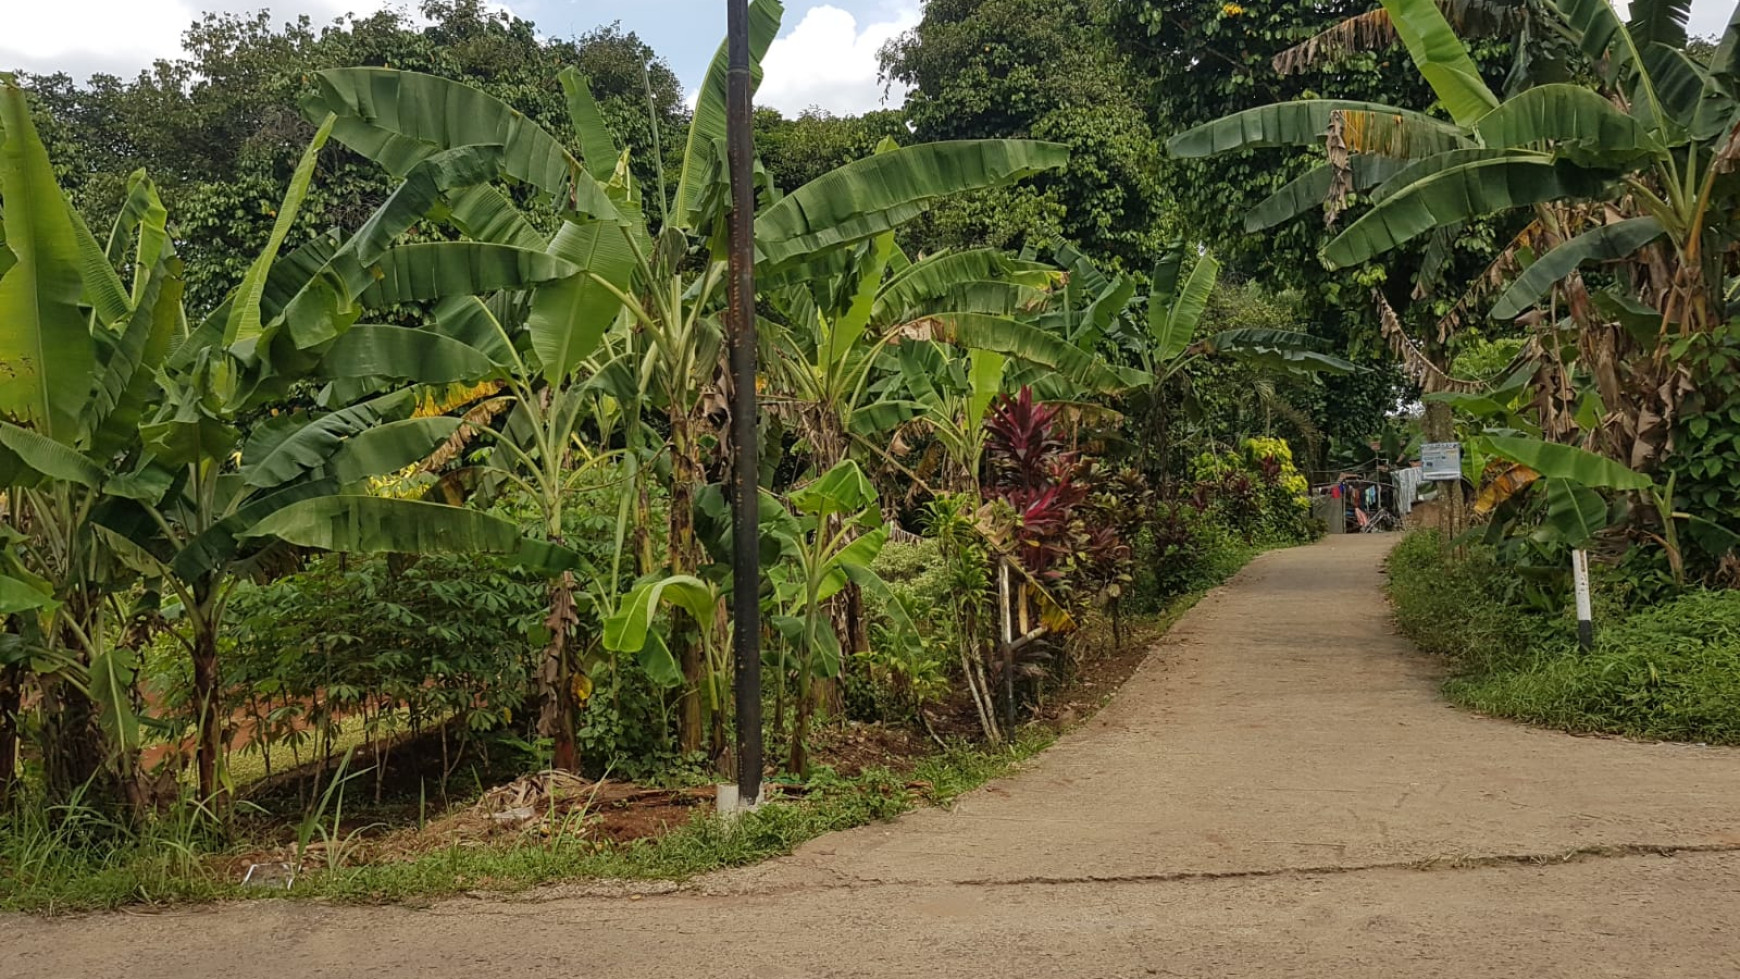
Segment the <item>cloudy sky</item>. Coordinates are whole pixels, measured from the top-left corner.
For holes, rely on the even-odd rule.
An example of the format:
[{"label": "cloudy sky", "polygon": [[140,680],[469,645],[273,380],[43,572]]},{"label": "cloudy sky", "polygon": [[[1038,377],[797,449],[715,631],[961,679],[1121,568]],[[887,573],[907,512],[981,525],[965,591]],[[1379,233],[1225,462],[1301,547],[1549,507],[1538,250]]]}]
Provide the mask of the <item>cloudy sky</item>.
[{"label": "cloudy sky", "polygon": [[[0,67],[42,72],[66,71],[81,79],[95,70],[129,76],[155,59],[179,54],[181,31],[205,10],[251,11],[267,7],[282,20],[304,13],[323,23],[348,11],[369,12],[384,7],[414,6],[414,0],[0,0],[8,6],[6,31],[0,32]],[[885,94],[877,79],[877,51],[887,39],[917,23],[920,0],[788,0],[784,26],[765,62],[765,80],[756,100],[793,115],[814,104],[841,114],[883,107]],[[638,34],[668,60],[692,91],[725,30],[725,3],[721,0],[508,0],[504,5],[552,37],[579,34],[615,20]],[[898,90],[888,98],[888,105],[901,102]]]},{"label": "cloudy sky", "polygon": [[[266,6],[283,19],[305,13],[322,22],[348,11],[369,12],[384,6],[407,6],[407,0],[8,0],[7,30],[0,34],[0,67],[44,72],[63,70],[81,78],[96,70],[129,76],[156,58],[177,55],[181,30],[206,9],[249,11]],[[899,103],[901,92],[886,93],[877,80],[876,52],[886,40],[918,22],[920,0],[788,0],[784,26],[766,60],[766,78],[756,100],[792,115],[812,105],[846,114]],[[725,28],[724,0],[507,0],[505,5],[550,36],[570,36],[619,19],[665,56],[692,91]],[[1692,0],[1691,28],[1696,35],[1716,35],[1723,29],[1734,0]]]}]

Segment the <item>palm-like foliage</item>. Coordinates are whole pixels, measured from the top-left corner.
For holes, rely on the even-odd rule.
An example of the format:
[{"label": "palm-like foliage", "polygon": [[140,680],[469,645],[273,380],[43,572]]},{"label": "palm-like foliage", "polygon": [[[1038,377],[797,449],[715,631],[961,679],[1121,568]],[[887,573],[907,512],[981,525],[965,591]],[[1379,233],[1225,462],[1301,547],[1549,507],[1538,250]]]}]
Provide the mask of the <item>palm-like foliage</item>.
[{"label": "palm-like foliage", "polygon": [[[1409,114],[1315,103],[1293,103],[1219,120],[1175,138],[1174,151],[1192,155],[1244,146],[1324,142],[1330,160],[1254,212],[1249,223],[1263,226],[1308,209],[1317,186],[1326,188],[1332,212],[1354,191],[1369,191],[1370,208],[1325,245],[1323,258],[1331,266],[1357,265],[1425,234],[1449,235],[1468,220],[1516,208],[1533,208],[1537,220],[1529,237],[1541,258],[1510,282],[1491,314],[1512,319],[1562,287],[1609,414],[1603,438],[1611,453],[1643,467],[1660,458],[1685,380],[1653,355],[1654,340],[1622,330],[1607,309],[1652,311],[1659,335],[1705,332],[1725,319],[1722,257],[1733,239],[1724,216],[1731,191],[1725,178],[1740,147],[1732,136],[1740,115],[1731,66],[1740,33],[1732,24],[1709,65],[1686,54],[1685,3],[1643,3],[1624,21],[1605,0],[1571,0],[1558,6],[1562,29],[1571,35],[1599,77],[1595,87],[1565,83],[1538,84],[1500,101],[1466,67],[1466,51],[1431,0],[1385,0],[1386,15],[1455,124],[1454,132]],[[1635,259],[1628,274],[1606,297],[1590,297],[1577,271],[1583,264]],[[1405,159],[1410,164],[1384,178],[1372,157]]]}]

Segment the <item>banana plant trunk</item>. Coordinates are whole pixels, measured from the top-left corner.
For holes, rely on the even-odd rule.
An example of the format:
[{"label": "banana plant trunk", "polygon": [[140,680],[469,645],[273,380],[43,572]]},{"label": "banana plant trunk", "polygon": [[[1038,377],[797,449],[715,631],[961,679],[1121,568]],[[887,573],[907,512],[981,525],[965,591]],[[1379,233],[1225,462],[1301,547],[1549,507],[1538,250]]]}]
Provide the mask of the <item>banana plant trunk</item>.
[{"label": "banana plant trunk", "polygon": [[[692,574],[698,562],[693,519],[694,492],[701,476],[701,467],[691,429],[692,419],[686,407],[673,405],[669,412],[672,452],[672,477],[669,518],[668,561],[671,574]],[[701,750],[705,732],[701,692],[703,663],[699,635],[685,628],[678,639],[679,662],[684,681],[679,703],[679,746],[684,755]]]},{"label": "banana plant trunk", "polygon": [[43,684],[41,736],[45,786],[50,803],[63,804],[79,799],[88,805],[104,808],[119,800],[119,787],[105,769],[110,747],[99,725],[97,707],[88,694],[64,678]]},{"label": "banana plant trunk", "polygon": [[218,664],[217,641],[214,629],[208,624],[202,624],[195,635],[192,656],[197,738],[196,759],[198,786],[201,799],[221,809],[224,803],[218,778],[218,762],[223,746],[223,724],[220,715],[221,702]]},{"label": "banana plant trunk", "polygon": [[23,663],[9,665],[0,671],[0,810],[10,802],[17,778],[17,761],[19,741],[19,715],[22,703]]},{"label": "banana plant trunk", "polygon": [[[44,783],[50,803],[62,804],[77,800],[99,808],[109,808],[121,801],[120,785],[108,765],[112,747],[101,726],[97,705],[88,692],[62,676],[42,682],[41,737]],[[65,603],[63,614],[85,621],[87,630],[95,628],[83,597],[76,595]],[[62,630],[61,641],[67,651],[82,650],[76,631],[69,627]],[[89,667],[89,654],[81,651],[78,658]]]},{"label": "banana plant trunk", "polygon": [[578,620],[574,600],[576,581],[571,572],[564,572],[550,584],[549,612],[545,623],[550,636],[538,674],[541,703],[538,724],[538,735],[552,743],[552,768],[578,775],[581,767],[581,758],[575,732],[574,699],[571,668],[567,651],[570,635]]}]

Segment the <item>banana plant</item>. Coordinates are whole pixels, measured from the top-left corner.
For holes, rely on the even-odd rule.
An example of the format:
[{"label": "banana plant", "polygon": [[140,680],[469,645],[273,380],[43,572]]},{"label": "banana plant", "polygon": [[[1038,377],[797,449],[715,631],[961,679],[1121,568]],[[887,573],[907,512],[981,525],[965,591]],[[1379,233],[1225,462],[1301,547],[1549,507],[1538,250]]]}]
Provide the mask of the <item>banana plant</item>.
[{"label": "banana plant", "polygon": [[[789,736],[788,770],[803,777],[808,775],[807,739],[816,699],[809,694],[812,681],[840,676],[843,659],[842,647],[827,618],[827,602],[853,583],[887,593],[887,589],[870,567],[888,539],[875,489],[854,460],[844,460],[813,480],[788,494],[796,519],[776,522],[772,529],[792,559],[771,569],[776,607],[768,622],[783,637],[777,667],[782,689],[789,674],[795,690]],[[784,705],[776,705],[776,725],[783,725]],[[795,652],[794,662],[786,662],[785,651],[788,647]],[[889,608],[898,612],[899,604],[891,601]]]},{"label": "banana plant", "polygon": [[[701,556],[693,528],[693,498],[703,478],[704,403],[717,386],[724,339],[720,320],[725,278],[724,232],[729,198],[724,165],[726,54],[721,45],[700,88],[675,189],[634,186],[581,76],[563,75],[580,157],[550,133],[490,95],[442,78],[388,69],[341,69],[317,73],[319,91],[305,108],[310,118],[335,114],[334,137],[397,175],[461,147],[500,146],[503,175],[564,202],[569,215],[546,250],[578,267],[563,289],[543,290],[532,301],[527,327],[547,384],[553,386],[603,341],[612,354],[595,387],[624,415],[637,479],[648,478],[659,455],[668,460],[670,499],[665,568],[670,574],[692,574]],[[1068,150],[1056,144],[1014,140],[971,140],[904,147],[844,166],[782,196],[769,186],[755,223],[758,275],[802,276],[865,241],[895,229],[950,193],[1002,185],[1063,164]],[[450,221],[470,239],[502,244],[535,242],[536,233],[500,190],[484,184],[449,202]],[[678,716],[683,749],[699,748],[702,728],[699,642],[681,646],[686,686]],[[777,32],[782,8],[773,0],[758,0],[750,9],[751,62],[757,64]],[[629,192],[612,196],[607,184],[618,174]],[[665,416],[662,432],[644,420],[655,411]]]},{"label": "banana plant", "polygon": [[8,377],[0,397],[0,484],[6,488],[6,527],[0,539],[0,611],[8,620],[10,666],[28,665],[34,673],[43,711],[45,776],[51,796],[65,800],[88,785],[93,797],[106,800],[125,774],[126,759],[138,746],[139,726],[131,708],[132,655],[113,642],[128,611],[121,601],[137,575],[104,539],[100,522],[117,495],[135,488],[128,471],[138,455],[137,419],[151,395],[153,372],[176,328],[181,279],[153,187],[136,173],[109,246],[119,253],[134,244],[132,289],[123,286],[96,240],[57,185],[48,155],[33,125],[23,92],[8,75],[0,78],[0,199],[6,260],[0,278],[0,372]]},{"label": "banana plant", "polygon": [[1725,554],[1740,544],[1740,534],[1711,520],[1676,509],[1672,478],[1663,486],[1649,476],[1582,448],[1528,437],[1492,435],[1480,440],[1491,454],[1528,468],[1545,484],[1546,511],[1533,539],[1579,547],[1624,517],[1623,507],[1610,507],[1600,490],[1638,494],[1658,518],[1659,526],[1646,532],[1663,548],[1676,579],[1683,583],[1685,564],[1681,530],[1712,554]]},{"label": "banana plant", "polygon": [[[355,365],[381,363],[365,357],[321,392],[313,408],[283,406],[284,395],[310,378],[366,311],[573,276],[571,264],[526,248],[462,242],[393,246],[393,239],[423,217],[438,193],[493,176],[500,164],[494,148],[438,157],[413,170],[356,234],[341,243],[323,236],[288,254],[282,253],[336,118],[324,118],[293,174],[268,241],[229,298],[190,329],[180,301],[182,276],[165,212],[148,179],[137,174],[107,247],[98,245],[51,182],[41,147],[20,108],[8,113],[9,185],[6,190],[9,253],[22,257],[7,270],[5,292],[32,306],[33,315],[7,316],[1,343],[33,379],[5,409],[6,474],[34,524],[65,550],[77,541],[93,555],[82,567],[119,566],[178,599],[194,674],[199,786],[206,799],[219,796],[222,747],[217,641],[228,597],[241,576],[267,568],[289,538],[308,544],[316,532],[304,520],[335,511],[337,494],[354,493],[368,479],[415,462],[452,434],[458,420],[412,417],[414,400],[409,390],[380,393],[379,378],[356,377]],[[518,548],[518,531],[509,523],[482,529],[475,514],[399,514],[416,550]],[[97,607],[82,584],[58,604],[66,635],[83,635],[85,665],[100,665],[107,688],[124,688],[114,656],[94,659],[102,630],[73,620]],[[477,364],[454,363],[451,349],[439,348],[412,359],[421,373],[452,381]],[[377,521],[399,503],[358,494],[357,500]],[[383,336],[391,327],[360,327],[356,339]],[[123,288],[115,266],[132,266],[133,286]],[[345,532],[379,540],[382,532],[357,525]],[[22,93],[8,85],[5,102],[22,104]],[[65,553],[37,563],[67,566]]]}]

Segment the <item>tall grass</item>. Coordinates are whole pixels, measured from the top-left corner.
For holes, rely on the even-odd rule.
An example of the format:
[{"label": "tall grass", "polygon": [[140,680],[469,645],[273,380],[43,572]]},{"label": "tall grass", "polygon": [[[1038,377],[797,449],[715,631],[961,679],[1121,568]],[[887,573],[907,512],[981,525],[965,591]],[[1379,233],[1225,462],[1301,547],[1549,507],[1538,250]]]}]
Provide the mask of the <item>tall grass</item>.
[{"label": "tall grass", "polygon": [[1457,671],[1444,688],[1452,702],[1481,712],[1574,732],[1613,733],[1642,739],[1740,744],[1740,591],[1689,591],[1657,606],[1629,611],[1613,607],[1598,618],[1595,648],[1585,651],[1576,646],[1574,622],[1567,616],[1546,614],[1507,600],[1515,574],[1477,550],[1460,559],[1442,547],[1436,535],[1418,532],[1399,545],[1390,558],[1390,589],[1399,625],[1421,648],[1453,658]]}]

